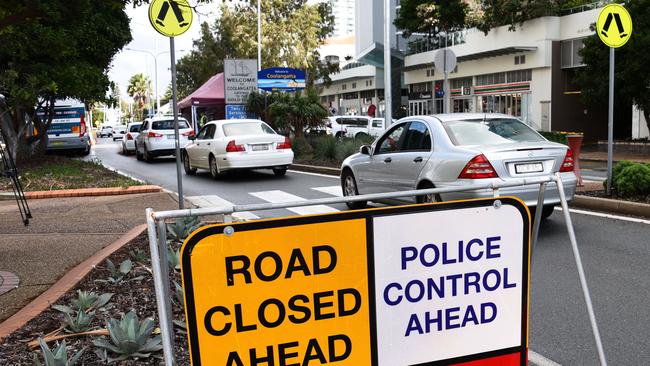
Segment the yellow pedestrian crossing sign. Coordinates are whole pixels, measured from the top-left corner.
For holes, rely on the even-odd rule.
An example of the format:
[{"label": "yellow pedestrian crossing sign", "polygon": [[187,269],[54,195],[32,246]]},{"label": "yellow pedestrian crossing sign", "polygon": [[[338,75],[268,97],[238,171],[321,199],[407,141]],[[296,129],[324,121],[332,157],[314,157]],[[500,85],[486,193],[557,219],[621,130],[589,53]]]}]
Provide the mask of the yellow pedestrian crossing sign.
[{"label": "yellow pedestrian crossing sign", "polygon": [[191,26],[193,18],[193,10],[187,0],[153,0],[150,5],[149,10],[149,19],[152,26],[161,34],[168,37],[173,37],[178,36],[186,32]]},{"label": "yellow pedestrian crossing sign", "polygon": [[597,33],[601,40],[608,46],[612,48],[618,48],[627,43],[632,33],[632,20],[630,15],[623,5],[615,4],[609,4],[603,8],[599,15],[597,23]]}]

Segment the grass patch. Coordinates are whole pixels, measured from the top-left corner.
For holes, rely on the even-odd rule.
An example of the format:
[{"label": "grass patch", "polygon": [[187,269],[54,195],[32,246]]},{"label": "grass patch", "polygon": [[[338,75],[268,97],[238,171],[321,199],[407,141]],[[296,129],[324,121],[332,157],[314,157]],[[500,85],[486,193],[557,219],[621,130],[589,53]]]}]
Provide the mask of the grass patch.
[{"label": "grass patch", "polygon": [[[87,161],[59,156],[41,156],[32,161],[25,163],[18,167],[18,171],[22,185],[25,191],[43,191],[69,189],[92,188],[125,187],[135,186],[144,184],[118,174],[106,168],[97,161]],[[9,179],[1,179],[0,184],[0,191],[11,191]]]}]

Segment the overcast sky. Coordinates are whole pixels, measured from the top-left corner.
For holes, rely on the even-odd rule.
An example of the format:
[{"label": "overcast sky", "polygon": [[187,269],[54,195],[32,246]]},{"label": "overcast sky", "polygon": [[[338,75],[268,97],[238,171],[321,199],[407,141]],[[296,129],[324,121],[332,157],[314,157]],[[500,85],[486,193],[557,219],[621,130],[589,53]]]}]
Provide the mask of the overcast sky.
[{"label": "overcast sky", "polygon": [[[160,54],[157,58],[158,68],[158,89],[161,96],[171,82],[169,46],[169,38],[163,36],[156,32],[150,24],[148,18],[148,6],[141,6],[134,9],[130,6],[126,11],[131,20],[131,28],[133,41],[129,44],[114,58],[112,67],[109,73],[110,79],[119,85],[122,94],[125,98],[129,78],[136,73],[142,73],[150,77],[153,89],[155,88],[154,65],[153,56],[146,53],[129,50],[128,48],[147,51],[155,55]],[[193,39],[198,38],[200,31],[200,23],[207,21],[211,23],[215,18],[220,1],[215,1],[211,4],[200,6],[195,14],[191,29],[182,35],[175,38],[176,57],[177,59],[191,51]],[[151,98],[156,98],[154,93]]]}]

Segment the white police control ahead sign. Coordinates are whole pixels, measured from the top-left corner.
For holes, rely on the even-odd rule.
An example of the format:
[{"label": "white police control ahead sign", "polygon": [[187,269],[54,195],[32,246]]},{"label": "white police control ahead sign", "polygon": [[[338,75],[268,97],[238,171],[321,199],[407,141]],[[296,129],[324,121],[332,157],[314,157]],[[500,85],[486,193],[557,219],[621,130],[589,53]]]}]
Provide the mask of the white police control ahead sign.
[{"label": "white police control ahead sign", "polygon": [[382,366],[421,365],[523,366],[527,364],[528,285],[530,217],[524,203],[514,198],[503,198],[377,209],[204,227],[192,234],[183,246],[181,258],[191,359],[194,365],[378,365]]}]

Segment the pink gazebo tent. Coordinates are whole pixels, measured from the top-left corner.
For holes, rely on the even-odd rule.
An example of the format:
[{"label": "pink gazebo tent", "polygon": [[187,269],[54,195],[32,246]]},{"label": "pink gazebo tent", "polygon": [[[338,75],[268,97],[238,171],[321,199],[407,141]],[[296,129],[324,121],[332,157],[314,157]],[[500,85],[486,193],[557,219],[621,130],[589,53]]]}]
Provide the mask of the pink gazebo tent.
[{"label": "pink gazebo tent", "polygon": [[192,123],[196,130],[198,130],[197,117],[197,108],[209,108],[214,109],[213,119],[220,119],[225,118],[225,91],[224,76],[222,72],[213,76],[205,83],[191,94],[179,102],[178,106],[180,111],[186,111],[189,107],[191,114]]}]

